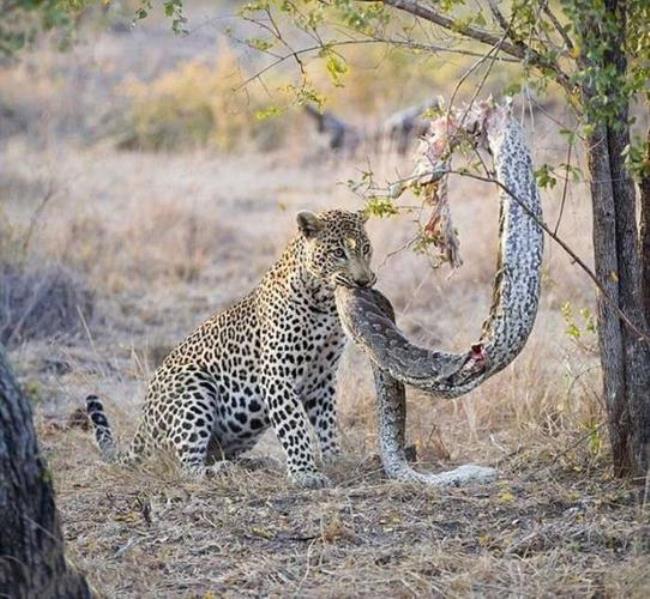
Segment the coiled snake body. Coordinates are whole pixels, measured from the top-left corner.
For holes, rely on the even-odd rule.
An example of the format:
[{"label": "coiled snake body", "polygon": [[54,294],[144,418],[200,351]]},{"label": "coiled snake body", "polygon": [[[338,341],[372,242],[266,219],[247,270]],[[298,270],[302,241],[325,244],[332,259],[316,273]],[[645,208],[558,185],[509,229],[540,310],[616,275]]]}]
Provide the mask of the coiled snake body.
[{"label": "coiled snake body", "polygon": [[[480,339],[466,352],[457,354],[431,350],[413,345],[396,327],[390,301],[377,290],[339,287],[336,292],[338,310],[345,330],[357,345],[370,357],[373,369],[379,409],[380,450],[385,471],[390,478],[418,481],[434,485],[459,484],[472,480],[486,481],[496,477],[495,469],[469,465],[441,474],[416,473],[408,464],[404,455],[406,406],[404,385],[412,385],[437,397],[452,398],[465,394],[508,365],[523,348],[533,327],[539,302],[543,241],[543,233],[539,223],[541,219],[541,202],[534,175],[532,162],[521,127],[512,117],[507,107],[484,104],[462,121],[450,124],[446,116],[444,130],[448,138],[444,144],[434,137],[428,140],[428,175],[419,174],[421,183],[424,175],[430,182],[443,177],[445,156],[459,133],[470,133],[476,143],[486,146],[493,158],[497,181],[500,185],[500,244],[493,290],[493,302]],[[439,121],[432,124],[433,135],[440,132]]]}]

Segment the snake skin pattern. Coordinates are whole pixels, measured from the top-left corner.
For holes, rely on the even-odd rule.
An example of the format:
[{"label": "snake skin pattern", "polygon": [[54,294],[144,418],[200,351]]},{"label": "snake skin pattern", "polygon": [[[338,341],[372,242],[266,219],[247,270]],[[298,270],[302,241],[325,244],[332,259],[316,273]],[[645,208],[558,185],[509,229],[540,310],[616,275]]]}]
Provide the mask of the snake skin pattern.
[{"label": "snake skin pattern", "polygon": [[487,147],[493,157],[497,181],[511,193],[500,188],[500,245],[493,289],[493,302],[480,339],[465,352],[457,354],[430,350],[411,344],[395,325],[391,303],[377,291],[370,289],[338,287],[336,291],[337,306],[344,329],[353,340],[371,358],[378,397],[381,451],[384,468],[389,477],[423,482],[434,485],[459,484],[472,480],[488,481],[497,474],[493,469],[467,465],[453,471],[434,475],[415,472],[407,463],[404,454],[404,426],[406,415],[404,384],[412,385],[437,397],[452,398],[465,394],[508,365],[523,348],[533,327],[539,302],[544,233],[538,223],[541,218],[541,202],[534,175],[532,162],[521,127],[511,116],[509,108],[484,104],[475,114],[463,122],[463,128],[474,136],[477,142]]}]

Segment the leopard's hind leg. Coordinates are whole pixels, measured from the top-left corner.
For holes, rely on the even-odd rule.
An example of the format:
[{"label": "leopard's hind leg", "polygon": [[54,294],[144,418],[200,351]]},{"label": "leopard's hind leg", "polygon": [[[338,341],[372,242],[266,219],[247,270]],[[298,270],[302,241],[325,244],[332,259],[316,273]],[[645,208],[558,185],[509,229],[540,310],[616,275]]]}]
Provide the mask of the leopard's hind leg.
[{"label": "leopard's hind leg", "polygon": [[215,464],[208,464],[208,457],[211,452],[211,441],[214,432],[216,413],[216,405],[215,393],[211,390],[189,384],[188,390],[183,393],[167,433],[169,439],[183,471],[189,475],[201,477],[210,472],[219,471]]}]

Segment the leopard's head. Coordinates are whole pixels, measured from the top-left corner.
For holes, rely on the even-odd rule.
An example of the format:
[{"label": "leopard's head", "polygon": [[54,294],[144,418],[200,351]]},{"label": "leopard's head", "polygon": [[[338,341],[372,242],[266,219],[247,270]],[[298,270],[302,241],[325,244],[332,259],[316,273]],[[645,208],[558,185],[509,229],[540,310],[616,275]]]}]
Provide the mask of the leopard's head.
[{"label": "leopard's head", "polygon": [[341,285],[349,287],[371,287],[377,280],[370,267],[372,248],[364,226],[367,218],[363,213],[338,210],[329,210],[316,214],[306,211],[298,213],[297,220],[300,232],[304,239],[304,265],[310,274],[332,286]]}]

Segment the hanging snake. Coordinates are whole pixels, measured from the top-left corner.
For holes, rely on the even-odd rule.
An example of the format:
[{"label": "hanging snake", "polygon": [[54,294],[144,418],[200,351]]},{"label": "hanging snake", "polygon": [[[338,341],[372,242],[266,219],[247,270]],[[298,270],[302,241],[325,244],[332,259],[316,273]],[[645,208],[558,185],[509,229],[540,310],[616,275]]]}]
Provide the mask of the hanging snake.
[{"label": "hanging snake", "polygon": [[[434,121],[419,153],[420,157],[413,176],[398,192],[413,184],[429,186],[440,217],[435,222],[451,250],[455,251],[455,238],[444,204],[435,195],[438,182],[448,176],[450,155],[462,139],[471,139],[474,146],[486,148],[494,161],[494,176],[500,187],[499,249],[493,287],[493,301],[479,340],[465,352],[451,353],[426,349],[412,344],[396,326],[391,302],[376,289],[337,287],[336,295],[338,311],[345,330],[358,347],[369,356],[372,365],[378,402],[380,451],[385,472],[391,478],[423,482],[432,485],[461,484],[470,480],[487,481],[497,476],[495,469],[468,465],[440,474],[419,473],[408,465],[404,452],[406,408],[405,385],[416,387],[436,397],[453,398],[467,393],[507,366],[522,350],[532,330],[539,302],[543,241],[540,198],[535,179],[532,161],[521,126],[513,119],[509,107],[487,102],[462,115],[446,116]],[[449,261],[457,262],[452,254]]]}]

